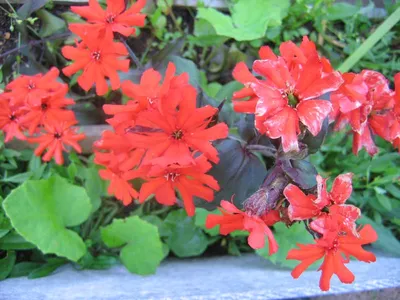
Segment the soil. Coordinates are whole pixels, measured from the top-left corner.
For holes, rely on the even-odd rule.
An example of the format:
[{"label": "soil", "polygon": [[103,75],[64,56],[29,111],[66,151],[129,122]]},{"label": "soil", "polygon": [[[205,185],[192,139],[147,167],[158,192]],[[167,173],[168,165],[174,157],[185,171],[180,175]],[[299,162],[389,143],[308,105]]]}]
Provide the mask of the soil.
[{"label": "soil", "polygon": [[[17,36],[17,32],[16,31],[12,32],[10,29],[11,23],[11,19],[3,9],[0,9],[0,54],[1,54],[16,47],[18,38]],[[1,8],[8,10],[8,8],[1,4]]]}]

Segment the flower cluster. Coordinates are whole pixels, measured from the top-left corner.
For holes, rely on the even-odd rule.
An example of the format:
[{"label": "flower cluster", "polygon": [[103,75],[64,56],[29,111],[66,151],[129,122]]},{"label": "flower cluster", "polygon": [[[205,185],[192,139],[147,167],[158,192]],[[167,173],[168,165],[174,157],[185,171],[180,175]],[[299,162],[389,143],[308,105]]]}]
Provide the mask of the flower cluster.
[{"label": "flower cluster", "polygon": [[244,84],[244,88],[233,95],[235,111],[255,114],[255,125],[259,132],[273,139],[281,138],[283,152],[299,151],[298,137],[301,132],[300,124],[304,125],[315,137],[320,132],[322,123],[332,109],[331,102],[319,98],[325,93],[337,90],[343,82],[341,74],[333,69],[327,59],[319,56],[314,43],[305,38],[299,47],[292,42],[283,42],[280,47],[281,56],[276,56],[269,47],[265,46],[260,49],[259,54],[261,59],[253,62],[253,70],[266,79],[259,80],[249,71],[244,63],[239,63],[233,71],[233,77],[238,81]]},{"label": "flower cluster", "polygon": [[114,42],[115,35],[121,35],[127,37],[136,33],[134,26],[139,27],[144,26],[145,20],[145,15],[140,13],[146,3],[146,0],[139,0],[127,9],[124,0],[107,0],[107,9],[103,10],[97,0],[89,0],[89,6],[72,6],[71,10],[86,19],[88,23],[69,24],[69,29],[74,33],[80,37],[80,41],[76,41],[76,46],[64,46],[61,51],[65,57],[73,61],[73,63],[63,69],[63,73],[68,76],[72,76],[75,73],[82,71],[78,78],[77,83],[87,92],[95,83],[97,95],[105,95],[109,89],[105,78],[109,78],[113,90],[120,88],[120,80],[117,72],[122,71],[127,72],[129,69],[129,60],[125,58],[128,54],[128,51],[124,44],[119,42]]},{"label": "flower cluster", "polygon": [[396,91],[392,91],[389,87],[388,81],[383,75],[378,72],[369,70],[363,70],[360,74],[350,73],[343,74],[344,84],[336,91],[331,94],[331,101],[334,108],[330,116],[331,119],[336,120],[335,129],[341,129],[346,123],[350,124],[353,135],[353,153],[357,155],[363,146],[371,156],[377,153],[378,150],[373,139],[373,133],[392,143],[395,147],[399,148],[400,126],[400,72],[395,77],[395,81]]},{"label": "flower cluster", "polygon": [[[350,73],[341,74],[333,69],[327,59],[319,55],[313,42],[305,36],[300,46],[295,45],[292,41],[282,43],[280,47],[281,56],[276,56],[269,47],[265,46],[261,48],[259,52],[260,60],[255,60],[252,67],[255,72],[264,78],[260,79],[251,73],[243,62],[236,65],[233,71],[233,77],[244,85],[243,89],[233,94],[235,112],[255,114],[255,125],[258,131],[273,139],[281,138],[283,152],[299,151],[299,138],[306,128],[314,137],[320,132],[323,121],[328,116],[331,121],[336,121],[335,128],[340,129],[349,123],[354,134],[353,145],[353,151],[356,155],[364,146],[370,155],[377,154],[377,149],[374,143],[372,133],[377,135],[390,142],[397,148],[400,146],[400,128],[399,124],[400,104],[400,75],[396,75],[396,92],[389,88],[388,80],[378,72],[364,69],[360,74]],[[331,101],[321,100],[321,96],[330,92]]]},{"label": "flower cluster", "polygon": [[6,133],[5,142],[11,141],[14,137],[21,140],[27,140],[31,143],[37,143],[39,144],[35,151],[35,155],[40,156],[45,152],[43,156],[43,161],[50,161],[53,156],[57,164],[63,164],[63,157],[62,152],[66,150],[65,145],[73,147],[77,152],[81,152],[81,148],[77,142],[85,138],[84,134],[78,134],[73,126],[77,123],[74,113],[70,110],[66,109],[67,106],[74,104],[73,100],[66,97],[68,90],[68,86],[57,81],[59,71],[55,68],[53,68],[45,74],[39,74],[32,76],[22,75],[7,85],[4,93],[0,94],[0,129]]},{"label": "flower cluster", "polygon": [[[219,109],[207,105],[200,108],[196,107],[196,89],[188,83],[188,74],[175,75],[175,67],[171,62],[167,68],[164,79],[161,84],[162,77],[157,71],[150,69],[144,72],[138,85],[126,80],[122,85],[122,92],[131,99],[124,105],[104,105],[104,111],[113,117],[107,120],[115,131],[105,131],[101,139],[95,143],[97,150],[94,162],[107,167],[100,171],[101,178],[110,180],[109,192],[113,194],[126,205],[137,199],[142,203],[153,194],[158,202],[165,205],[172,205],[177,202],[176,191],[180,194],[184,206],[189,216],[194,214],[194,197],[198,197],[207,201],[212,201],[214,197],[214,191],[220,190],[216,180],[206,173],[212,168],[211,162],[218,163],[219,159],[217,151],[211,141],[226,138],[228,134],[228,126],[224,123],[213,124]],[[139,192],[134,188],[130,180],[139,178],[145,181],[142,185]]]},{"label": "flower cluster", "polygon": [[295,185],[290,184],[284,189],[284,194],[289,203],[288,214],[291,221],[307,221],[311,230],[315,233],[318,238],[313,245],[298,245],[299,249],[290,250],[286,259],[298,260],[302,262],[292,271],[293,278],[298,278],[311,264],[320,259],[324,258],[323,262],[319,270],[322,271],[320,283],[321,290],[329,290],[331,277],[336,274],[343,283],[352,283],[354,280],[354,276],[347,268],[345,264],[349,263],[350,255],[361,261],[368,262],[374,262],[376,259],[373,253],[365,251],[361,246],[367,244],[377,241],[377,235],[370,225],[358,230],[356,226],[355,221],[360,217],[361,213],[357,207],[345,204],[352,192],[352,174],[348,173],[339,176],[334,180],[331,191],[329,193],[326,188],[326,180],[317,175],[317,195],[312,194],[307,195]]},{"label": "flower cluster", "polygon": [[265,247],[265,238],[268,237],[269,256],[278,251],[278,245],[269,226],[273,225],[278,222],[283,222],[289,225],[296,221],[305,221],[309,229],[317,238],[314,245],[298,245],[300,249],[294,249],[289,251],[287,259],[302,261],[292,272],[293,278],[298,278],[311,264],[320,259],[325,258],[320,268],[322,272],[320,286],[321,290],[329,290],[331,277],[336,274],[343,283],[350,283],[354,282],[354,276],[345,266],[349,261],[349,257],[353,256],[361,261],[372,262],[376,260],[374,254],[364,250],[361,246],[375,242],[378,238],[376,233],[369,224],[361,229],[357,229],[355,222],[361,215],[360,210],[352,205],[345,204],[352,192],[352,174],[348,173],[339,176],[334,180],[332,188],[329,193],[326,188],[326,180],[317,174],[317,193],[306,195],[298,186],[291,184],[287,185],[283,193],[288,203],[288,207],[275,208],[266,212],[260,216],[255,215],[249,210],[241,211],[228,201],[221,201],[221,209],[222,215],[208,215],[206,222],[206,228],[212,228],[219,225],[220,234],[225,235],[237,230],[244,230],[249,232],[248,243],[253,249],[259,249]]}]

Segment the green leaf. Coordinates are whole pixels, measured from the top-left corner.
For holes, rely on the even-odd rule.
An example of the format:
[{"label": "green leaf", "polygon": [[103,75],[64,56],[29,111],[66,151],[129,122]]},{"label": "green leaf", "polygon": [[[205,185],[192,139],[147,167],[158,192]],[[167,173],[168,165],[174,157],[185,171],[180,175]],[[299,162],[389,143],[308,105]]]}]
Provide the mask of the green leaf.
[{"label": "green leaf", "polygon": [[36,13],[38,17],[41,21],[42,22],[39,34],[42,37],[47,37],[65,29],[66,29],[66,24],[64,20],[58,17],[44,9],[42,9],[36,12]]},{"label": "green leaf", "polygon": [[385,153],[387,154],[380,155],[375,157],[371,160],[370,167],[371,172],[379,173],[383,173],[387,171],[389,168],[397,166],[396,165],[396,161],[400,160],[400,156],[396,153]]},{"label": "green leaf", "polygon": [[201,19],[196,19],[194,25],[194,36],[188,36],[189,41],[201,47],[208,47],[213,46],[217,47],[222,45],[228,38],[228,37],[221,36],[217,35],[217,34],[212,24],[211,24],[205,20]]},{"label": "green leaf", "polygon": [[313,239],[311,235],[306,231],[304,224],[300,223],[295,223],[288,229],[285,224],[281,223],[274,224],[274,235],[277,242],[279,246],[278,252],[269,257],[269,253],[268,240],[266,243],[265,247],[256,251],[257,254],[269,260],[275,264],[278,264],[285,267],[292,268],[299,264],[299,261],[291,260],[286,260],[287,255],[290,250],[296,248],[296,243],[303,244],[308,244],[313,243]]},{"label": "green leaf", "polygon": [[219,234],[219,226],[217,226],[211,229],[207,229],[205,226],[205,223],[208,215],[213,214],[221,214],[219,215],[223,214],[217,209],[213,211],[209,211],[205,209],[201,208],[196,208],[195,215],[195,225],[200,228],[202,229],[207,233],[212,236],[218,236]]},{"label": "green leaf", "polygon": [[40,267],[44,263],[32,262],[22,262],[15,264],[9,276],[11,278],[18,277],[27,276],[34,270]]},{"label": "green leaf", "polygon": [[17,11],[18,16],[23,20],[27,19],[31,14],[44,6],[48,0],[27,0],[23,2],[25,2]]},{"label": "green leaf", "polygon": [[3,237],[0,241],[0,249],[3,250],[25,250],[34,249],[35,247],[34,245],[28,242],[22,237],[18,234],[12,231]]},{"label": "green leaf", "polygon": [[197,17],[199,19],[205,20],[213,26],[217,34],[221,36],[225,36],[233,38],[239,41],[250,41],[264,37],[268,25],[276,26],[281,24],[282,19],[286,16],[290,3],[288,0],[271,0],[267,1],[263,0],[238,0],[232,7],[230,17],[212,8],[200,8],[199,7]]},{"label": "green leaf", "polygon": [[101,233],[102,239],[107,246],[112,248],[123,246],[120,253],[120,259],[125,266],[130,272],[140,274],[142,275],[153,274],[164,257],[162,243],[159,236],[157,227],[141,219],[137,216],[133,216],[125,219],[115,219],[113,223],[101,229]]},{"label": "green leaf", "polygon": [[3,206],[6,213],[16,231],[29,242],[33,243],[44,253],[52,253],[76,261],[86,253],[86,246],[77,233],[66,228],[79,225],[87,219],[91,210],[90,200],[83,188],[71,184],[61,177],[55,176],[48,179],[35,181],[31,179],[12,191],[4,201]]},{"label": "green leaf", "polygon": [[32,173],[30,172],[26,172],[24,173],[17,174],[15,175],[10,177],[2,178],[1,181],[2,182],[18,183],[22,183],[29,179],[32,175]]},{"label": "green leaf", "polygon": [[[384,210],[390,211],[392,210],[391,199],[386,196],[382,194],[376,193],[376,195],[378,202],[386,209]],[[371,200],[373,200],[372,198]]]},{"label": "green leaf", "polygon": [[361,8],[354,5],[347,3],[343,2],[341,3],[335,3],[327,9],[327,13],[325,16],[326,19],[330,21],[339,20],[343,20],[347,18],[352,17],[359,13],[360,9]]},{"label": "green leaf", "polygon": [[357,222],[363,225],[370,224],[374,228],[378,235],[378,239],[374,244],[373,242],[372,247],[382,250],[388,253],[393,254],[397,256],[400,256],[400,243],[389,229],[384,227],[384,226],[375,222],[369,218],[363,215],[362,216]]},{"label": "green leaf", "polygon": [[96,211],[97,211],[101,204],[101,197],[105,195],[107,195],[106,190],[106,182],[100,178],[98,171],[99,170],[97,166],[93,165],[91,165],[91,166],[85,169],[85,175],[84,173],[85,181],[84,186],[87,193],[90,198],[92,206],[92,213]]},{"label": "green leaf", "polygon": [[181,209],[170,212],[164,222],[168,236],[166,240],[167,244],[175,255],[179,257],[187,257],[198,256],[202,254],[206,249],[208,245],[208,240],[206,236],[200,228],[196,227],[193,218],[188,217],[186,213],[183,209]]},{"label": "green leaf", "polygon": [[221,189],[215,194],[214,201],[211,203],[200,202],[197,204],[209,209],[215,209],[219,204],[221,200],[229,200],[234,196],[233,200],[236,206],[240,208],[245,200],[259,188],[265,178],[267,171],[264,165],[257,156],[245,150],[243,146],[238,141],[230,139],[226,139],[216,145],[219,153],[220,161],[218,164],[214,165],[212,169],[209,173],[211,175],[218,181]]},{"label": "green leaf", "polygon": [[65,259],[58,258],[54,258],[52,259],[51,259],[46,263],[40,266],[29,273],[28,278],[29,279],[34,279],[44,277],[49,275],[53,273],[54,271],[67,262]]},{"label": "green leaf", "polygon": [[2,259],[0,259],[0,280],[3,280],[8,277],[12,270],[16,260],[16,253],[13,251],[8,251],[7,254],[7,256]]},{"label": "green leaf", "polygon": [[385,187],[385,189],[391,194],[398,199],[400,199],[400,189],[397,185],[393,184],[390,184]]}]

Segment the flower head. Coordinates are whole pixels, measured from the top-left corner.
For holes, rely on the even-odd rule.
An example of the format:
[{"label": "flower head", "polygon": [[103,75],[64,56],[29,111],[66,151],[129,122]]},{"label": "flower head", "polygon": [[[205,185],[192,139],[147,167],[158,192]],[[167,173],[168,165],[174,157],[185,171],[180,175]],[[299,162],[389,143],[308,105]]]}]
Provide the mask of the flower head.
[{"label": "flower head", "polygon": [[23,133],[24,127],[21,121],[22,117],[24,114],[24,110],[19,106],[15,106],[11,105],[10,98],[5,94],[0,94],[0,129],[6,133],[5,142],[9,142],[15,137],[21,140],[25,140],[26,136]]},{"label": "flower head", "polygon": [[274,237],[272,232],[268,226],[271,226],[280,220],[278,212],[272,211],[261,217],[250,215],[247,213],[238,209],[233,203],[223,200],[220,202],[222,215],[208,215],[206,221],[206,227],[209,229],[219,225],[220,234],[225,235],[237,230],[244,230],[249,232],[248,243],[253,249],[262,249],[265,245],[265,238],[267,235],[269,246],[269,254],[272,255],[278,250],[278,245]]},{"label": "flower head", "polygon": [[26,75],[22,75],[17,78],[11,82],[6,86],[7,94],[10,98],[10,103],[12,106],[25,104],[32,105],[36,105],[40,102],[42,97],[47,97],[51,94],[65,87],[65,85],[57,81],[59,74],[59,70],[53,66],[47,73],[43,74],[38,74],[31,76]]},{"label": "flower head", "polygon": [[77,43],[76,47],[70,46],[63,46],[62,51],[63,55],[68,59],[73,60],[73,63],[63,69],[63,73],[68,77],[82,69],[82,73],[78,78],[78,84],[87,92],[95,83],[97,95],[102,95],[106,94],[108,90],[108,86],[105,77],[109,78],[113,90],[120,88],[120,80],[117,71],[122,71],[127,72],[129,69],[129,60],[124,58],[128,53],[126,47],[121,43],[117,43],[113,41],[112,33],[103,35],[105,36],[100,38],[89,35],[84,37],[82,41]]},{"label": "flower head", "polygon": [[195,157],[195,164],[186,166],[172,165],[165,167],[161,167],[157,165],[151,167],[146,176],[147,181],[141,186],[139,201],[144,202],[151,194],[155,194],[155,199],[160,203],[166,205],[172,205],[176,203],[176,199],[175,190],[179,191],[186,211],[189,216],[194,216],[195,208],[193,201],[193,197],[196,196],[209,202],[214,199],[214,191],[218,191],[219,187],[218,182],[210,175],[204,173],[208,172],[211,168],[211,165],[204,156]]},{"label": "flower head", "polygon": [[348,235],[338,236],[332,241],[327,241],[323,239],[316,240],[316,244],[306,245],[298,244],[299,249],[293,249],[289,251],[287,259],[292,260],[298,260],[302,262],[293,269],[292,273],[293,278],[297,278],[313,263],[322,258],[324,258],[323,262],[319,269],[322,272],[319,287],[324,291],[330,290],[330,280],[335,273],[342,283],[352,283],[355,278],[352,272],[347,268],[345,264],[349,263],[350,255],[361,261],[368,262],[373,262],[377,259],[374,254],[363,249],[363,245],[372,243],[377,240],[377,234],[370,225],[366,225],[358,232],[359,237],[350,236]]},{"label": "flower head", "polygon": [[300,133],[300,122],[315,136],[321,129],[323,121],[331,111],[332,107],[330,102],[318,98],[324,94],[338,89],[343,81],[339,72],[334,71],[326,59],[319,57],[315,49],[315,45],[305,37],[302,44],[299,48],[292,42],[281,43],[281,56],[276,56],[270,51],[263,50],[263,59],[254,61],[253,70],[257,73],[266,78],[266,80],[257,80],[241,63],[234,71],[234,76],[244,83],[246,88],[235,94],[236,98],[249,97],[249,102],[245,104],[235,104],[235,109],[244,112],[253,112],[253,107],[256,118],[255,124],[260,133],[264,133],[269,137],[274,139],[281,138],[284,152],[293,151],[299,151],[297,137]]},{"label": "flower head", "polygon": [[70,146],[76,150],[79,154],[82,151],[78,141],[83,140],[86,136],[82,133],[77,133],[75,128],[71,127],[77,122],[63,122],[47,121],[43,124],[44,126],[44,131],[41,135],[27,139],[31,143],[39,143],[38,147],[35,149],[34,154],[40,157],[46,149],[46,153],[42,156],[44,161],[50,161],[54,157],[56,164],[62,165],[64,161],[62,153],[63,151],[67,151],[66,146]]},{"label": "flower head", "polygon": [[86,23],[70,24],[70,30],[82,37],[93,32],[102,33],[105,31],[119,33],[127,37],[136,33],[135,27],[144,27],[146,15],[140,13],[146,4],[146,0],[139,0],[137,1],[127,9],[126,8],[124,0],[107,0],[107,8],[104,10],[100,5],[97,0],[89,0],[89,6],[72,6],[70,10],[88,20],[89,24]]}]

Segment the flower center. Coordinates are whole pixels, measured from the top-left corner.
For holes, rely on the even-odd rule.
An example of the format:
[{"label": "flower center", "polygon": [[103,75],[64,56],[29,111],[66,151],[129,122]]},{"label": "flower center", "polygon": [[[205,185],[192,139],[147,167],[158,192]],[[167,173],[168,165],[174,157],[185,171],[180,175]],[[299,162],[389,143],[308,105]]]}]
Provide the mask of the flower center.
[{"label": "flower center", "polygon": [[27,87],[29,91],[30,90],[35,89],[36,85],[35,87],[35,83],[31,82],[30,82]]},{"label": "flower center", "polygon": [[297,105],[298,101],[297,97],[295,95],[294,87],[289,84],[291,83],[287,82],[286,83],[286,89],[283,93],[283,96],[286,96],[288,100],[288,104],[292,107],[294,107]]},{"label": "flower center", "polygon": [[13,114],[9,116],[9,119],[12,121],[14,121],[16,118],[17,117]]},{"label": "flower center", "polygon": [[41,109],[44,110],[45,110],[49,107],[48,106],[46,103],[42,103],[41,105]]},{"label": "flower center", "polygon": [[101,58],[101,52],[99,51],[95,51],[91,53],[92,59],[96,61],[99,61]]},{"label": "flower center", "polygon": [[172,137],[177,140],[178,140],[182,139],[183,135],[183,134],[182,130],[178,130],[172,133]]},{"label": "flower center", "polygon": [[298,101],[296,97],[293,93],[289,93],[288,95],[287,93],[288,102],[291,107],[295,107],[297,105]]},{"label": "flower center", "polygon": [[114,14],[108,14],[106,17],[105,21],[110,24],[114,23],[115,17],[116,19],[116,15]]},{"label": "flower center", "polygon": [[169,173],[167,173],[167,174],[163,176],[165,177],[167,181],[171,181],[174,182],[176,178],[180,176],[180,174],[172,172]]},{"label": "flower center", "polygon": [[329,250],[332,250],[336,252],[338,250],[339,244],[338,240],[336,239],[337,240],[333,241],[333,243],[331,247],[330,246]]},{"label": "flower center", "polygon": [[57,132],[55,133],[54,134],[54,138],[59,139],[62,137],[62,134]]}]

